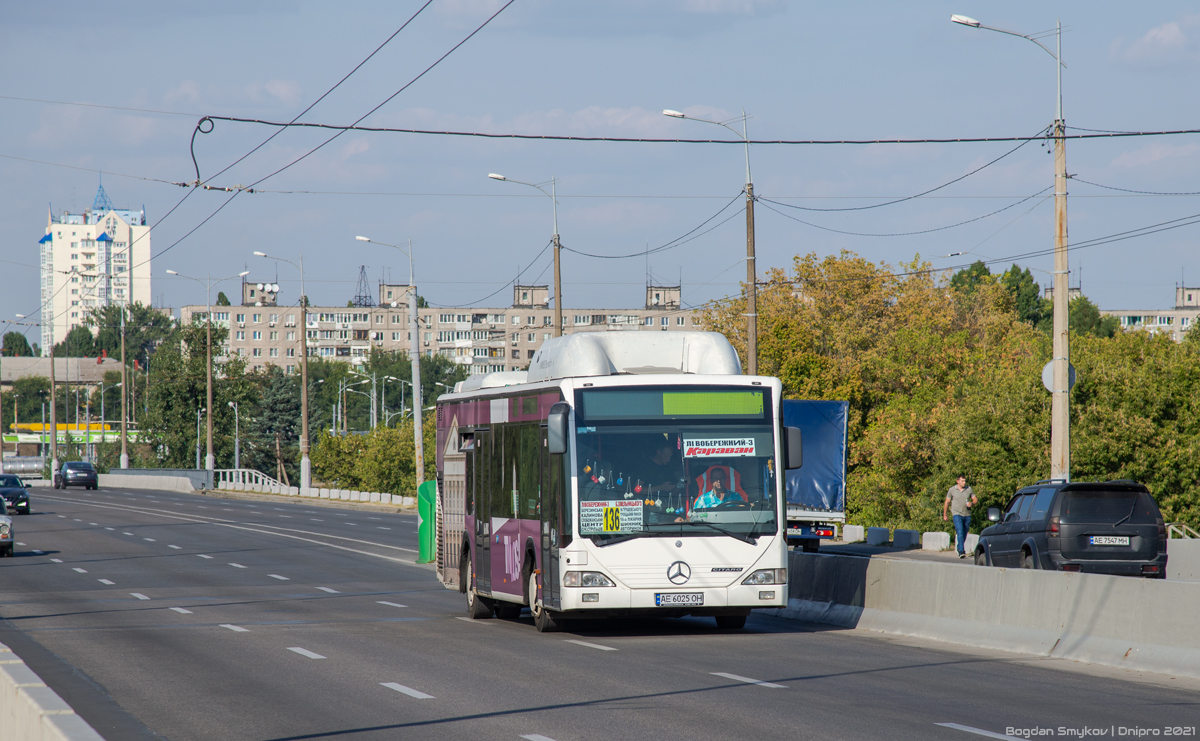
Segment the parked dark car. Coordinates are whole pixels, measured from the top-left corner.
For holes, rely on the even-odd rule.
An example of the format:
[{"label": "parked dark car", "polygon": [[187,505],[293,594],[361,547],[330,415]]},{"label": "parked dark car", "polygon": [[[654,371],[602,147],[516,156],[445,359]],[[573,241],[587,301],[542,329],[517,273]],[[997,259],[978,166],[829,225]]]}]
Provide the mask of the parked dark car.
[{"label": "parked dark car", "polygon": [[98,476],[97,472],[90,462],[82,461],[74,461],[70,462],[64,462],[54,478],[54,489],[64,489],[70,486],[83,486],[88,489],[96,489],[98,485]]},{"label": "parked dark car", "polygon": [[0,474],[0,497],[6,502],[8,513],[30,514],[30,504],[28,492],[20,478],[10,474]]},{"label": "parked dark car", "polygon": [[1128,480],[1101,482],[1067,482],[1055,480],[1038,482],[1017,492],[1002,513],[994,507],[988,510],[989,520],[997,523],[983,530],[974,554],[976,564],[983,565],[1165,578],[1167,560],[1165,523],[1150,491],[1142,484]]}]

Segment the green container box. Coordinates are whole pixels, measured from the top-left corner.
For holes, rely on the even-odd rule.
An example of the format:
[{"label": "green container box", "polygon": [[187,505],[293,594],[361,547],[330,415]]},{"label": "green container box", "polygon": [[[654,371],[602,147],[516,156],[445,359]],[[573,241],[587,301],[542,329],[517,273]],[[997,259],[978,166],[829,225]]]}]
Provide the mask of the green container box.
[{"label": "green container box", "polygon": [[418,488],[418,564],[432,563],[435,559],[436,492],[436,481],[425,481]]}]

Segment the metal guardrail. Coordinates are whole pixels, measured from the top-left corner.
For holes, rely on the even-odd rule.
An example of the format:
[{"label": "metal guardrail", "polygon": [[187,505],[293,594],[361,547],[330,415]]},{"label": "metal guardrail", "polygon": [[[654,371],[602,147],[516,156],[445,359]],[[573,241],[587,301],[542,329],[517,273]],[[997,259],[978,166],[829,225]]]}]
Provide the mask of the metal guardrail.
[{"label": "metal guardrail", "polygon": [[266,486],[285,487],[283,483],[254,469],[215,469],[214,474],[214,488],[248,488],[254,485]]},{"label": "metal guardrail", "polygon": [[3,462],[3,469],[5,474],[41,474],[44,469],[45,461],[43,457],[4,457]]},{"label": "metal guardrail", "polygon": [[1200,533],[1183,522],[1167,523],[1167,538],[1176,537],[1182,539],[1200,538]]}]

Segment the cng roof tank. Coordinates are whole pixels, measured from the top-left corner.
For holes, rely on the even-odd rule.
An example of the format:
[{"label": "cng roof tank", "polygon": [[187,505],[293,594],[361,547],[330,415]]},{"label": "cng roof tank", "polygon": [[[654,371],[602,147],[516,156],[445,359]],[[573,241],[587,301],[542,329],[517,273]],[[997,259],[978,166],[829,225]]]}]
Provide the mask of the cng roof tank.
[{"label": "cng roof tank", "polygon": [[565,378],[630,374],[675,373],[714,375],[742,375],[738,354],[722,334],[710,332],[588,332],[562,336],[544,342],[534,357],[528,372],[528,382],[533,383]]}]

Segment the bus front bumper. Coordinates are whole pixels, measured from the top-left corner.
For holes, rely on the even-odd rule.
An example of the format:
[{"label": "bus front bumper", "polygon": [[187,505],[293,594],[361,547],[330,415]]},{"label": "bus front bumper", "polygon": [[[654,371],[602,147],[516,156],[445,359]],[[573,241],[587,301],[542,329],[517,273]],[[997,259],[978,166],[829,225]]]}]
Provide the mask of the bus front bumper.
[{"label": "bus front bumper", "polygon": [[657,613],[666,616],[685,615],[747,614],[748,610],[756,608],[779,608],[787,606],[787,584],[759,585],[737,585],[727,587],[710,587],[689,589],[685,586],[679,587],[647,589],[627,589],[620,586],[597,588],[581,587],[561,588],[561,610],[585,612],[636,611],[640,613]]}]

